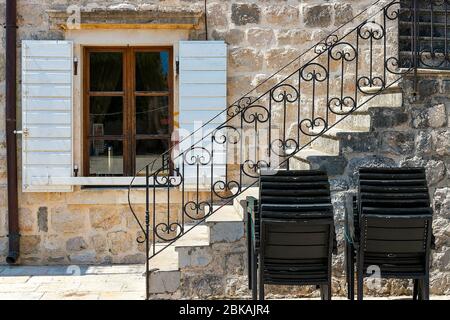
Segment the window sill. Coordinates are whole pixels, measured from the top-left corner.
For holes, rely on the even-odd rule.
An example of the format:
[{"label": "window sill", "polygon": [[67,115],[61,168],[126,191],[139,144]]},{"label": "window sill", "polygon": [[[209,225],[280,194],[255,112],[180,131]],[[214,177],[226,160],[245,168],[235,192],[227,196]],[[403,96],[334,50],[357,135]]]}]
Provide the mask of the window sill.
[{"label": "window sill", "polygon": [[[121,186],[119,187],[129,186],[133,182],[133,186],[145,186],[146,182],[146,177],[136,177],[133,181],[133,177],[32,177],[32,185],[47,186],[53,185],[60,186],[110,186]],[[179,182],[180,177],[172,177],[175,181]],[[149,184],[152,185],[153,183],[153,178],[149,178]]]}]

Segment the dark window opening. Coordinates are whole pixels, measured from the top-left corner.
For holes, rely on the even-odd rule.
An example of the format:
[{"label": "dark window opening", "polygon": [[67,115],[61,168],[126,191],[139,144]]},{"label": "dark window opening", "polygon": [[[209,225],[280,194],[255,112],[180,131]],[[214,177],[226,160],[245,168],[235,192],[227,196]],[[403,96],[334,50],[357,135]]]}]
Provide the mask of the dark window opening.
[{"label": "dark window opening", "polygon": [[430,69],[450,69],[450,58],[449,54],[450,38],[450,1],[446,0],[401,0],[401,9],[399,21],[399,54],[402,67],[414,67]]}]

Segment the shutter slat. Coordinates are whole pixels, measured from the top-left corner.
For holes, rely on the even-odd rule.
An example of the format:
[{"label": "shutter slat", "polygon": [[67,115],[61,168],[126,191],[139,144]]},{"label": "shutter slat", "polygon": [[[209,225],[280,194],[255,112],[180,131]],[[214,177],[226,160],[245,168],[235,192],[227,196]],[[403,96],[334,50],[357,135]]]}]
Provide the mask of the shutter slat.
[{"label": "shutter slat", "polygon": [[[217,117],[201,129],[201,135],[197,135],[195,139],[180,145],[180,150],[185,150],[191,146],[192,142],[196,141],[203,136],[207,135],[226,120],[226,113],[219,114],[226,109],[227,95],[227,47],[224,41],[181,41],[179,49],[180,72],[179,76],[180,82],[179,90],[180,112],[178,121],[182,135],[193,132],[210,120]],[[221,180],[226,171],[226,158],[225,145],[214,143],[213,174],[215,179]],[[196,166],[185,166],[184,176],[189,179],[197,176]],[[207,179],[211,179],[211,165],[201,167],[199,176]],[[211,136],[196,146],[202,146],[211,152]]]},{"label": "shutter slat", "polygon": [[28,133],[22,137],[22,159],[23,165],[22,170],[23,188],[24,192],[65,192],[73,190],[71,185],[60,186],[56,185],[37,185],[32,182],[42,178],[47,179],[53,177],[63,178],[72,176],[73,167],[72,124],[72,90],[73,44],[69,41],[22,41],[22,128]]}]

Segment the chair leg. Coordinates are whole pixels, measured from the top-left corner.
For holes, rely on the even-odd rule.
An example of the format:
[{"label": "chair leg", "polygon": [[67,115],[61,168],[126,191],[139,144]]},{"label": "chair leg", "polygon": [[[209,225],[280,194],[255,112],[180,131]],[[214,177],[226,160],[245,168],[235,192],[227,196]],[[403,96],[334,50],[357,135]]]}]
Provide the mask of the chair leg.
[{"label": "chair leg", "polygon": [[347,299],[351,300],[350,299],[350,264],[349,249],[349,245],[350,244],[346,243],[345,250],[345,260],[346,274],[347,292]]},{"label": "chair leg", "polygon": [[421,300],[429,300],[429,276],[427,276],[420,280],[421,282],[420,288],[421,296]]},{"label": "chair leg", "polygon": [[418,289],[419,285],[419,280],[417,279],[413,279],[413,300],[417,300],[419,292],[418,294],[419,287]]},{"label": "chair leg", "polygon": [[320,285],[321,299],[322,300],[331,300],[331,285],[329,284],[325,285]]},{"label": "chair leg", "polygon": [[249,290],[252,290],[252,282],[253,284],[252,277],[252,271],[253,255],[251,235],[249,231],[249,226],[250,222],[248,220],[247,222],[247,236],[248,260],[248,284]]},{"label": "chair leg", "polygon": [[263,273],[264,267],[263,265],[264,263],[260,253],[258,257],[258,278],[259,300],[264,300],[265,296],[264,285],[264,271]]},{"label": "chair leg", "polygon": [[358,260],[357,277],[357,299],[359,300],[363,300],[363,281],[364,277],[363,270],[363,266],[361,262],[359,257],[358,256]]},{"label": "chair leg", "polygon": [[354,300],[354,262],[355,264],[354,257],[354,250],[352,244],[348,243],[346,245],[346,263],[347,291],[347,295],[349,300]]},{"label": "chair leg", "polygon": [[350,256],[351,260],[350,269],[350,293],[351,299],[349,300],[354,300],[355,290],[355,254],[353,245],[352,244],[350,245],[351,251]]},{"label": "chair leg", "polygon": [[252,298],[253,300],[257,300],[257,294],[258,286],[257,288],[258,277],[257,273],[258,267],[258,256],[256,252],[252,252],[252,267],[251,271],[252,275]]}]

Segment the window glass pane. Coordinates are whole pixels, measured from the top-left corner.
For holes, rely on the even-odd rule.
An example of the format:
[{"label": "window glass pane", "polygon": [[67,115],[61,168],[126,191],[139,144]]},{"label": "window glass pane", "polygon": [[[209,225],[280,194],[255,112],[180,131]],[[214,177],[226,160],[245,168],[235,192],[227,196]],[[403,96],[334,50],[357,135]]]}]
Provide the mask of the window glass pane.
[{"label": "window glass pane", "polygon": [[104,92],[123,91],[123,54],[120,52],[92,52],[90,55],[90,90],[93,92]]},{"label": "window glass pane", "polygon": [[[136,140],[136,170],[138,171],[154,161],[156,158],[156,162],[153,166],[153,171],[158,169],[162,167],[163,163],[162,159],[161,154],[168,150],[169,146],[169,140],[158,140]],[[167,167],[167,162],[165,164]],[[149,169],[152,170],[152,168]],[[168,170],[165,171],[168,172]]]},{"label": "window glass pane", "polygon": [[123,135],[123,97],[90,97],[90,135],[93,136],[116,135]]},{"label": "window glass pane", "polygon": [[104,176],[123,175],[123,142],[115,140],[105,140],[98,139],[91,141],[90,146],[89,155],[90,163],[89,165],[90,169],[89,171],[91,175]]},{"label": "window glass pane", "polygon": [[169,134],[169,116],[168,97],[136,97],[136,134]]},{"label": "window glass pane", "polygon": [[166,50],[161,52],[136,52],[136,91],[168,91],[168,83],[169,61],[169,54]]}]

